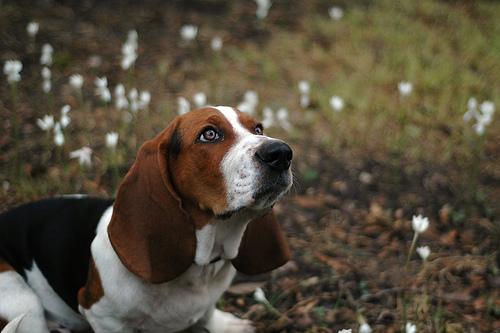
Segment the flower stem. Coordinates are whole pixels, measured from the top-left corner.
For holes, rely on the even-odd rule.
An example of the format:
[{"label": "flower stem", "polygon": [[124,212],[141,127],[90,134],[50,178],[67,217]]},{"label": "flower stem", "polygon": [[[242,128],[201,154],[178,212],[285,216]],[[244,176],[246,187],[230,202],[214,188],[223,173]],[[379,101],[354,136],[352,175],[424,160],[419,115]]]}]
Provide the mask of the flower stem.
[{"label": "flower stem", "polygon": [[18,100],[17,91],[17,84],[13,83],[11,86],[12,113],[12,124],[13,136],[14,156],[13,165],[12,163],[13,169],[13,174],[18,176],[18,177],[22,176],[22,172],[19,157],[20,153],[19,152],[20,146],[19,148],[20,138],[20,130],[19,111],[17,107],[17,98]]},{"label": "flower stem", "polygon": [[280,317],[282,315],[280,311],[273,306],[273,305],[268,302],[263,302],[265,303],[261,303],[266,307],[267,310],[278,317]]},{"label": "flower stem", "polygon": [[409,250],[405,265],[405,270],[408,270],[408,267],[411,256],[415,249],[416,244],[418,237],[418,232],[415,232],[414,235],[411,245],[410,250]]},{"label": "flower stem", "polygon": [[111,172],[112,184],[111,184],[113,191],[115,191],[118,185],[119,179],[119,175],[117,163],[117,157],[116,152],[113,148],[109,153],[108,163],[111,170]]}]

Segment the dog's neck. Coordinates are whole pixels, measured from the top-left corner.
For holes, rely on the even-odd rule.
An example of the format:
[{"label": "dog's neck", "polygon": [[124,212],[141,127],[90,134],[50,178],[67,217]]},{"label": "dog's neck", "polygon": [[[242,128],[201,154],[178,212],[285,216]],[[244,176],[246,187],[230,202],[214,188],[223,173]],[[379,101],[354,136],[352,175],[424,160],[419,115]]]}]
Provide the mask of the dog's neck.
[{"label": "dog's neck", "polygon": [[247,225],[254,218],[253,214],[241,212],[224,219],[216,219],[211,223],[207,224],[200,229],[196,230],[196,238],[197,242],[195,258],[195,263],[201,266],[206,265],[218,259],[229,260],[236,258],[241,241]]}]

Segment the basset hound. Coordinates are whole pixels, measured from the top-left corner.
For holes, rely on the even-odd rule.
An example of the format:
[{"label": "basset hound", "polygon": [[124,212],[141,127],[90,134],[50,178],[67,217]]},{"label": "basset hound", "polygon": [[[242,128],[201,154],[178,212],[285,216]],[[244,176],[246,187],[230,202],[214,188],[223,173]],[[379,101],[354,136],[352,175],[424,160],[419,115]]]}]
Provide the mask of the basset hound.
[{"label": "basset hound", "polygon": [[229,286],[237,271],[251,275],[270,271],[284,264],[290,257],[288,245],[272,210],[273,206],[292,186],[291,168],[292,150],[285,142],[264,135],[262,126],[249,116],[230,107],[220,106],[194,110],[176,118],[156,137],[142,145],[134,163],[119,187],[115,201],[75,195],[48,199],[26,204],[0,215],[0,327],[2,332],[47,333],[50,322],[75,332],[92,330],[97,333],[158,332],[177,332],[181,331],[221,333],[255,332],[252,323],[214,308],[218,299]]}]

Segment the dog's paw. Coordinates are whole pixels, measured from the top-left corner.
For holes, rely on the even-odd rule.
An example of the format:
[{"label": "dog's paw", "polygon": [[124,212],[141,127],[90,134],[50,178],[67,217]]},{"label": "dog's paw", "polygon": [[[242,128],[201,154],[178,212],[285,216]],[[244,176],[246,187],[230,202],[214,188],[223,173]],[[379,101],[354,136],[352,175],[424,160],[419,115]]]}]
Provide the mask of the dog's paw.
[{"label": "dog's paw", "polygon": [[215,309],[213,314],[206,327],[210,333],[254,333],[255,329],[251,321],[239,318],[230,313],[225,312]]}]

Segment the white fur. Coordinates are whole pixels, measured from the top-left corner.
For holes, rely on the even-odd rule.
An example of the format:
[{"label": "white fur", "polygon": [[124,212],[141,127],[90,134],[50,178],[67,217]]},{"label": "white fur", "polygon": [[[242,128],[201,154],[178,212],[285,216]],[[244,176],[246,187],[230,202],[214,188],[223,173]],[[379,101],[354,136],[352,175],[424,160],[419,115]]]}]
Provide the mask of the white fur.
[{"label": "white fur", "polygon": [[255,328],[252,325],[251,321],[246,320],[242,320],[231,314],[216,309],[205,327],[209,332],[228,333],[240,332],[241,333],[251,333],[255,332]]},{"label": "white fur", "polygon": [[47,317],[64,326],[65,327],[76,330],[82,330],[88,328],[88,325],[82,316],[72,310],[57,294],[49,284],[38,267],[34,260],[30,270],[25,270],[28,285],[29,285],[38,296],[42,303],[43,307],[47,314]]},{"label": "white fur", "polygon": [[254,156],[257,149],[263,142],[271,138],[261,135],[256,135],[245,129],[239,121],[238,115],[232,107],[219,106],[215,108],[220,111],[230,123],[236,135],[236,141],[226,154],[221,164],[221,168],[226,188],[227,196],[227,211],[233,211],[253,205],[255,201],[253,197],[259,183],[260,167]]},{"label": "white fur", "polygon": [[[211,257],[213,248],[215,243],[216,226],[212,224],[208,224],[199,230],[196,230],[197,245],[195,257],[195,263],[199,265],[205,265],[209,263],[213,258]],[[219,255],[220,254],[216,254],[215,257]]]},{"label": "white fur", "polygon": [[[114,251],[108,238],[107,229],[112,213],[111,206],[103,215],[98,227],[97,235],[92,244],[92,255],[99,274],[105,295],[89,309],[80,308],[96,333],[131,332],[138,329],[142,332],[176,332],[197,324],[213,323],[212,315],[220,316],[218,312],[213,310],[218,299],[229,286],[236,272],[230,261],[220,260],[211,264],[193,264],[189,269],[176,279],[162,284],[151,284],[134,275],[125,268]],[[225,244],[223,234],[232,233],[227,230],[230,223],[219,225],[219,221],[211,226],[206,226],[197,232],[196,236],[198,242],[195,259],[205,262],[219,255],[224,256],[226,248],[233,252],[234,242],[239,244],[244,230],[237,236],[228,238],[231,244]],[[226,325],[219,324],[211,333],[226,332],[253,332],[253,328],[249,322],[234,317],[234,320],[228,321]],[[248,221],[232,221],[236,224],[245,226]],[[232,238],[238,238],[237,242]]]},{"label": "white fur", "polygon": [[44,311],[40,300],[30,287],[26,284],[22,277],[15,271],[8,271],[0,273],[0,317],[5,319],[10,322],[1,332],[31,333],[35,332],[40,333],[48,333],[47,324],[44,315]]},{"label": "white fur", "polygon": [[235,111],[234,108],[227,106],[217,106],[216,109],[221,112],[230,123],[235,133],[236,134],[240,137],[253,134],[248,131],[248,130],[244,128],[240,122],[239,123],[238,115]]}]

